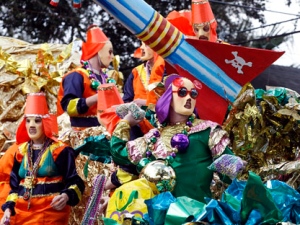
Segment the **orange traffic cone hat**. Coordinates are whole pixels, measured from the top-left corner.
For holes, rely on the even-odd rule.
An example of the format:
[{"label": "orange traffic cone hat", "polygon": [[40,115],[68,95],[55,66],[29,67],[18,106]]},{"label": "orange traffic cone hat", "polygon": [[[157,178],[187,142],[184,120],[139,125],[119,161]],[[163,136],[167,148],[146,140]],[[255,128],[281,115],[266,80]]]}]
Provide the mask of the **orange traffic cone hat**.
[{"label": "orange traffic cone hat", "polygon": [[208,0],[192,0],[191,8],[192,14],[192,23],[193,27],[198,27],[196,26],[202,27],[207,24],[209,24],[210,28],[210,40],[208,41],[216,42],[217,40],[217,35],[216,31],[217,27],[217,23],[216,21],[209,2]]},{"label": "orange traffic cone hat", "polygon": [[191,20],[191,11],[189,10],[182,10],[178,11],[174,10],[169,13],[166,18],[169,22],[179,30],[185,35],[189,37],[190,36],[195,36],[194,34],[192,25]]},{"label": "orange traffic cone hat", "polygon": [[100,28],[95,25],[92,25],[88,28],[87,33],[87,40],[82,45],[82,53],[81,60],[88,60],[98,53],[103,47],[107,41],[110,41]]},{"label": "orange traffic cone hat", "polygon": [[45,135],[50,138],[54,140],[56,140],[55,135],[56,137],[58,133],[58,129],[57,118],[54,114],[49,114],[45,93],[41,92],[37,92],[39,93],[30,93],[27,95],[23,121],[20,124],[17,130],[16,135],[16,140],[18,144],[25,142],[30,141],[26,128],[26,117],[32,116],[36,117],[40,117],[42,118],[43,128]]}]

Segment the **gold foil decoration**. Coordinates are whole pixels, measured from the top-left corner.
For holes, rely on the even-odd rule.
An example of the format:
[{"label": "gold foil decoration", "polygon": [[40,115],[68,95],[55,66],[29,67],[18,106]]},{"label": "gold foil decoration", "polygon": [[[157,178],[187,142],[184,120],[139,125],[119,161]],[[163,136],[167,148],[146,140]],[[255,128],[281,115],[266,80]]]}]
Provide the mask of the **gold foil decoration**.
[{"label": "gold foil decoration", "polygon": [[26,176],[24,180],[23,186],[27,189],[31,189],[35,186],[36,182],[36,178],[35,180],[34,176]]},{"label": "gold foil decoration", "polygon": [[123,93],[124,77],[123,73],[119,71],[120,58],[119,55],[115,55],[112,62],[113,66],[114,69],[112,70],[105,71],[106,74],[107,72],[108,78],[114,79],[116,81],[116,85],[118,89],[119,93]]},{"label": "gold foil decoration", "polygon": [[65,60],[70,57],[72,51],[73,45],[73,43],[72,43],[68,45],[67,46],[59,55],[58,55],[56,60],[58,61],[56,62],[60,62],[59,63],[64,61]]},{"label": "gold foil decoration", "polygon": [[276,112],[282,115],[286,115],[291,116],[296,120],[300,120],[300,116],[296,110],[288,109],[281,109]]},{"label": "gold foil decoration", "polygon": [[33,66],[31,61],[27,59],[23,60],[18,62],[18,69],[17,67],[16,72],[19,76],[30,77],[33,71],[32,72],[32,68]]},{"label": "gold foil decoration", "polygon": [[[19,123],[22,119],[26,97],[27,93],[43,91],[47,94],[46,95],[50,113],[56,113],[56,102],[57,94],[61,78],[64,74],[75,67],[80,65],[80,56],[77,51],[72,53],[72,43],[68,45],[46,43],[34,45],[17,39],[5,37],[0,37],[0,93],[1,97],[0,102],[0,128],[11,126],[13,129],[12,133],[14,141],[15,137],[15,132]],[[6,138],[6,140],[2,139],[0,147],[4,152],[3,146],[7,147],[10,145],[4,144],[11,140]],[[1,128],[0,135],[4,132]]]},{"label": "gold foil decoration", "polygon": [[[6,141],[6,137],[4,135],[0,134],[0,146],[4,146],[4,145]],[[0,152],[2,153],[3,149],[2,148]]]},{"label": "gold foil decoration", "polygon": [[283,162],[289,162],[293,163],[298,157],[300,145],[300,133],[298,104],[296,100],[290,99],[288,105],[279,104],[278,99],[274,96],[264,94],[258,102],[255,96],[255,90],[250,84],[246,84],[242,89],[236,100],[233,104],[226,120],[223,124],[223,128],[228,132],[231,140],[231,146],[234,153],[249,163],[240,178],[247,179],[249,169],[250,170],[260,175],[264,181],[271,177],[275,178],[282,174],[299,173],[299,168],[297,167],[293,170],[285,168],[279,171],[274,169]]}]

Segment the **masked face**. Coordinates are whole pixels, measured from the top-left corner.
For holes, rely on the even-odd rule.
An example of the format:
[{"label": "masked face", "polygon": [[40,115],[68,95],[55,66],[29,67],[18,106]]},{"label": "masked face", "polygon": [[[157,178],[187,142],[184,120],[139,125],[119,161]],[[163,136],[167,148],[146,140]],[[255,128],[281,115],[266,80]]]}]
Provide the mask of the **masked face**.
[{"label": "masked face", "polygon": [[175,86],[173,81],[172,88],[173,96],[171,106],[177,114],[184,115],[188,116],[192,114],[194,110],[196,102],[196,98],[198,97],[198,92],[194,85],[190,80],[183,78],[179,78],[180,79],[179,81],[181,82],[177,82],[177,86],[176,84]]},{"label": "masked face", "polygon": [[113,49],[112,43],[109,40],[98,53],[99,58],[101,63],[101,67],[105,68],[109,67],[109,66],[113,59],[114,58]]},{"label": "masked face", "polygon": [[148,46],[143,42],[142,43],[142,44],[140,48],[141,48],[142,54],[141,59],[142,61],[146,61],[152,59],[154,56],[154,51]]},{"label": "masked face", "polygon": [[194,24],[193,26],[194,32],[197,38],[199,38],[201,40],[210,40],[210,27],[209,23],[204,23],[206,24]]},{"label": "masked face", "polygon": [[45,136],[44,132],[42,119],[41,117],[29,116],[30,117],[26,117],[26,128],[29,138],[36,144],[40,144],[44,142]]}]

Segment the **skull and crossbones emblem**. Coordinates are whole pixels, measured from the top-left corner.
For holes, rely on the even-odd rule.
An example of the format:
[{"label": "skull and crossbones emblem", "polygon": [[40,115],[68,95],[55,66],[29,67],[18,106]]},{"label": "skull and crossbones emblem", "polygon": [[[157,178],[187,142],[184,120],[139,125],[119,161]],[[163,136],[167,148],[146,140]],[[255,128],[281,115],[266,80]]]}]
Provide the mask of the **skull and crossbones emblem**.
[{"label": "skull and crossbones emblem", "polygon": [[233,67],[238,69],[236,73],[243,74],[242,68],[244,67],[242,66],[247,66],[252,67],[252,62],[246,62],[242,57],[238,56],[238,52],[236,51],[232,52],[232,54],[233,54],[235,58],[231,60],[225,59],[225,61],[227,64],[231,64]]}]

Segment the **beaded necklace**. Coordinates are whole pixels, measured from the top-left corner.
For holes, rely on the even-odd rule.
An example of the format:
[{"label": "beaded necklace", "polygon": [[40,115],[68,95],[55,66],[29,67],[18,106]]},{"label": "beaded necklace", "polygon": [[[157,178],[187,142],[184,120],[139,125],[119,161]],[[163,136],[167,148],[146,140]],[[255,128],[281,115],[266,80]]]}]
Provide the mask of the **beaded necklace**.
[{"label": "beaded necklace", "polygon": [[33,164],[33,150],[31,146],[33,145],[32,142],[28,143],[27,158],[27,171],[23,186],[25,187],[25,192],[23,196],[23,199],[27,201],[28,199],[28,210],[30,207],[30,200],[32,193],[32,189],[35,187],[36,183],[36,177],[39,166],[42,156],[46,150],[49,145],[51,141],[52,140],[48,138],[45,142],[42,148],[38,154],[37,158]]},{"label": "beaded necklace", "polygon": [[[83,66],[84,69],[87,70],[88,74],[89,74],[89,78],[91,81],[91,87],[93,90],[97,90],[98,86],[101,84],[106,83],[106,79],[109,77],[100,70],[99,72],[100,74],[95,73],[92,68],[89,62],[88,61],[84,61],[82,60],[81,62]],[[101,79],[101,80],[97,78],[100,77]]]},{"label": "beaded necklace", "polygon": [[[171,146],[172,148],[172,152],[167,156],[166,161],[168,163],[172,163],[177,153],[184,153],[186,152],[189,145],[188,133],[192,127],[195,116],[193,113],[188,119],[185,124],[181,133],[177,133],[173,135],[170,141]],[[167,123],[160,124],[157,119],[157,124],[158,130],[156,130],[153,134],[153,135],[148,142],[148,149],[146,152],[146,157],[149,159],[152,155],[152,150],[154,150],[155,146],[154,146],[161,134],[162,129],[168,125]],[[174,125],[179,125],[183,123],[177,123]]]},{"label": "beaded necklace", "polygon": [[[189,140],[188,136],[196,116],[192,114],[185,123],[176,123],[173,125],[166,123],[160,124],[156,117],[157,129],[152,132],[148,140],[147,136],[147,146],[146,157],[140,160],[137,165],[137,169],[140,173],[146,165],[150,163],[158,160],[157,155],[155,157],[152,152],[156,151],[156,144],[158,145],[157,147],[159,148],[160,143],[157,144],[158,138],[164,138],[168,139],[173,133],[169,128],[174,128],[175,133],[170,139],[171,151],[168,151],[169,147],[165,145],[166,149],[166,156],[161,157],[160,159],[164,159],[166,166],[172,166],[171,164],[173,163],[176,156],[176,154],[185,154],[189,145]],[[156,186],[160,191],[172,191],[174,187],[173,179],[169,180],[164,179],[157,181]],[[182,131],[177,131],[180,126],[183,126]]]},{"label": "beaded necklace", "polygon": [[144,71],[146,72],[140,74],[140,78],[142,83],[143,84],[145,89],[147,90],[147,86],[148,87],[151,74],[151,70],[152,68],[150,64],[149,60],[148,60],[145,65],[144,67]]},{"label": "beaded necklace", "polygon": [[106,181],[106,179],[105,175],[97,175],[97,176],[93,184],[93,186],[92,191],[87,203],[83,219],[81,224],[89,225],[93,225],[97,219],[99,208],[102,196],[103,196],[104,189]]}]

